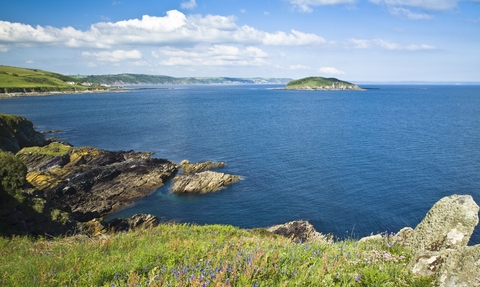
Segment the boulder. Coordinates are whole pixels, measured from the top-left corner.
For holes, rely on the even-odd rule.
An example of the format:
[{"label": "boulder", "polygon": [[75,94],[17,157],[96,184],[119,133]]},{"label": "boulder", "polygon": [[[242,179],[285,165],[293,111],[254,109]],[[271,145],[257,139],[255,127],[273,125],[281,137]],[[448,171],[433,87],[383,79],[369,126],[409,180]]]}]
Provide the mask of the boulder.
[{"label": "boulder", "polygon": [[283,224],[273,226],[266,229],[269,231],[276,234],[289,238],[295,242],[301,242],[299,243],[310,242],[322,242],[326,243],[329,242],[329,238],[321,233],[317,232],[313,226],[308,221],[301,220],[297,221],[293,221]]},{"label": "boulder", "polygon": [[398,240],[410,246],[415,254],[410,266],[413,272],[418,275],[435,277],[437,286],[448,287],[480,286],[480,245],[466,246],[479,220],[478,217],[479,207],[470,195],[453,195],[440,199],[430,210],[422,221],[415,229],[407,228],[402,229],[397,236]]},{"label": "boulder", "polygon": [[184,174],[177,176],[173,179],[174,183],[172,188],[172,192],[177,194],[186,193],[197,193],[202,194],[216,191],[226,186],[236,182],[240,180],[239,176],[216,172],[210,171],[203,171],[203,172],[191,174]]},{"label": "boulder", "polygon": [[444,256],[443,261],[437,273],[438,286],[447,287],[471,287],[469,286],[476,287],[480,286],[480,245],[461,247],[452,252],[446,252]]},{"label": "boulder", "polygon": [[407,243],[415,250],[423,250],[436,251],[455,248],[467,245],[470,238],[479,220],[478,216],[479,208],[470,195],[453,195],[440,199],[430,210],[426,216],[414,230],[413,234],[408,238]]}]

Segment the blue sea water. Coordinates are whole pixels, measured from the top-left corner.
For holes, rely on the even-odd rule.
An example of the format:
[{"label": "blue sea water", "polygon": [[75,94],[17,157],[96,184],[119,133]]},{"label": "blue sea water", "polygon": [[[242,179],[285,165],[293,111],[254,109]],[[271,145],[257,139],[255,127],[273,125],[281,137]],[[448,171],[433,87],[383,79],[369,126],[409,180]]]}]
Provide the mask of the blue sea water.
[{"label": "blue sea water", "polygon": [[[135,205],[118,212],[112,217],[126,217],[140,212],[153,214],[166,221],[229,224],[245,228],[264,227],[299,219],[309,220],[319,232],[356,238],[383,231],[396,232],[406,226],[415,227],[423,218],[432,205],[442,197],[454,194],[470,194],[480,205],[480,86],[403,86],[381,85],[366,91],[291,91],[275,89],[279,85],[194,85],[190,86],[172,86],[167,89],[136,90],[124,93],[81,94],[60,96],[15,98],[0,101],[0,112],[26,116],[41,130],[60,129],[59,137],[77,146],[88,145],[110,150],[155,151],[155,156],[178,162],[186,158],[192,162],[210,160],[227,162],[227,166],[219,171],[241,175],[241,181],[216,193],[201,195],[172,195],[169,183]],[[480,232],[478,226],[470,243],[480,243]]]}]

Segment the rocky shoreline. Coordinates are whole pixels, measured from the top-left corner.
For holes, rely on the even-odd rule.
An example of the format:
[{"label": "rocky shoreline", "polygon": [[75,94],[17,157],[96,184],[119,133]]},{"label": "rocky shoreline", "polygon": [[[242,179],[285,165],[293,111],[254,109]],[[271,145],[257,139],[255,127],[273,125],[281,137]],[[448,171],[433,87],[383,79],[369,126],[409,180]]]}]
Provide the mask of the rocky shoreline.
[{"label": "rocky shoreline", "polygon": [[[164,185],[165,181],[174,178],[174,193],[202,193],[215,191],[239,180],[239,176],[210,171],[210,169],[224,167],[224,163],[205,162],[192,164],[185,160],[178,165],[167,160],[154,158],[150,152],[120,151],[108,151],[90,147],[74,147],[68,144],[46,140],[41,133],[35,131],[31,122],[23,117],[0,115],[0,174],[2,178],[0,212],[1,231],[16,234],[39,235],[64,235],[78,232],[94,235],[103,230],[121,231],[142,228],[150,228],[159,224],[157,217],[146,214],[137,214],[129,218],[118,218],[105,223],[102,218],[148,195],[154,190]],[[479,207],[470,195],[453,195],[442,199],[435,204],[416,228],[405,227],[393,237],[395,241],[411,248],[415,255],[410,262],[409,268],[417,275],[435,277],[439,286],[480,286],[480,244],[468,246],[470,238],[479,221]],[[265,229],[269,232],[290,238],[295,242],[321,242],[328,245],[333,236],[318,233],[308,221],[295,221]],[[383,240],[386,234],[363,238],[358,241]],[[181,168],[184,174],[174,177]]]},{"label": "rocky shoreline", "polygon": [[[192,164],[185,160],[181,162],[180,167],[175,163],[165,159],[153,158],[151,152],[120,151],[109,151],[86,146],[82,147],[74,147],[67,143],[44,139],[44,134],[36,131],[30,121],[23,117],[8,115],[0,115],[0,150],[11,153],[9,160],[21,162],[25,169],[25,176],[28,186],[23,187],[24,191],[34,197],[38,197],[66,213],[70,219],[66,221],[86,222],[95,219],[100,219],[134,203],[139,199],[148,196],[155,190],[164,185],[167,180],[173,179],[175,182],[172,193],[204,193],[216,191],[239,180],[237,176],[211,171],[209,169],[225,167],[224,163],[205,162]],[[16,215],[17,226],[24,225],[22,215],[14,210],[9,210]],[[180,168],[184,173],[176,176]],[[28,233],[27,224],[23,232]],[[72,228],[70,223],[65,229]]]}]

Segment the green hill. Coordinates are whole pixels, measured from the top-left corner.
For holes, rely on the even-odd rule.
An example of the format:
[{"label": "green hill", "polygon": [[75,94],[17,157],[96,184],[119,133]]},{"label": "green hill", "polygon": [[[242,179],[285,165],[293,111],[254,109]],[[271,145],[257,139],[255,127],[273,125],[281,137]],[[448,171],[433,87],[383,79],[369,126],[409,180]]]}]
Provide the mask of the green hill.
[{"label": "green hill", "polygon": [[60,74],[52,72],[35,69],[30,69],[0,65],[0,93],[11,93],[34,92],[70,91],[91,89],[93,87],[86,87],[78,84],[74,78]]},{"label": "green hill", "polygon": [[73,76],[78,81],[83,81],[98,84],[104,84],[118,86],[127,85],[150,84],[154,85],[165,84],[281,84],[286,83],[292,79],[284,78],[243,78],[221,77],[174,77],[162,75],[131,74],[130,74],[124,73],[125,74],[107,75],[93,75],[87,76],[83,75]]},{"label": "green hill", "polygon": [[311,77],[306,77],[308,78],[303,78],[298,80],[294,80],[290,82],[286,85],[286,89],[297,90],[363,90],[356,85],[352,83],[340,80],[336,78]]}]

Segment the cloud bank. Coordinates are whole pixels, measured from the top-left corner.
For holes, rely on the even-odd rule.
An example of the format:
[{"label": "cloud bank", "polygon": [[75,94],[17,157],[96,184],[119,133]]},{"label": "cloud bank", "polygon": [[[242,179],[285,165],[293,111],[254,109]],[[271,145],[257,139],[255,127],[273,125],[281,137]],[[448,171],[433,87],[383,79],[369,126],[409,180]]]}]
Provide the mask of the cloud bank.
[{"label": "cloud bank", "polygon": [[207,15],[203,17],[199,15],[188,16],[176,10],[170,10],[162,17],[145,15],[140,19],[133,19],[115,22],[101,22],[93,24],[85,31],[78,30],[71,27],[56,28],[49,26],[39,26],[34,27],[30,25],[5,21],[0,21],[0,51],[6,51],[12,47],[19,46],[29,47],[38,46],[62,46],[72,48],[87,48],[110,49],[119,45],[124,46],[136,46],[140,45],[163,46],[178,44],[189,44],[194,45],[200,43],[223,44],[261,45],[272,46],[294,46],[317,45],[325,43],[324,39],[317,35],[293,30],[288,33],[281,31],[273,33],[262,31],[246,25],[238,26],[235,22],[235,17],[229,16]]}]

